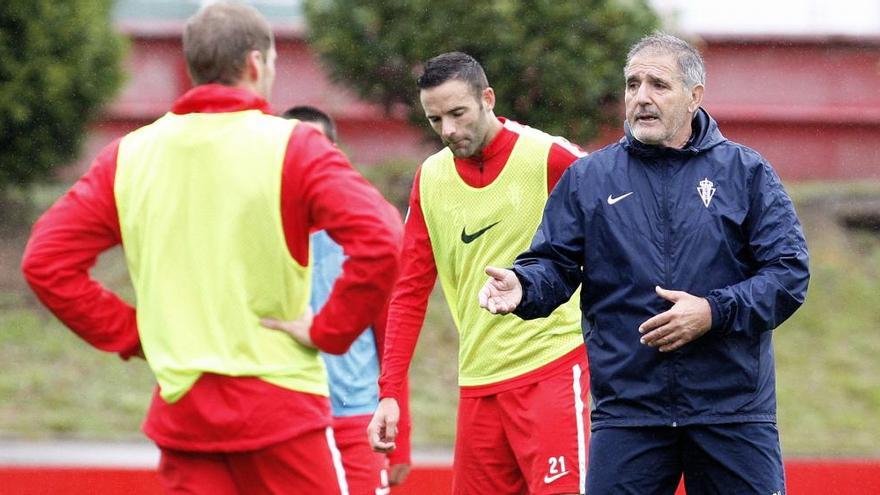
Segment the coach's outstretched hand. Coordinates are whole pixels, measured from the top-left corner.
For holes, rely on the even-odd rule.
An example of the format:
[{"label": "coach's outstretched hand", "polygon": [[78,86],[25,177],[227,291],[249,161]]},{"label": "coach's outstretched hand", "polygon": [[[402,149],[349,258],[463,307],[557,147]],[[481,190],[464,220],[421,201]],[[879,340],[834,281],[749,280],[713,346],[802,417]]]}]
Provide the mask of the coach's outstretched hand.
[{"label": "coach's outstretched hand", "polygon": [[522,287],[514,272],[510,270],[488,266],[484,271],[490,277],[480,291],[478,296],[479,300],[479,305],[493,314],[507,314],[515,310],[522,299]]},{"label": "coach's outstretched hand", "polygon": [[398,432],[398,425],[400,418],[400,409],[396,399],[387,397],[380,400],[377,408],[368,426],[367,432],[370,444],[373,450],[377,452],[387,453],[393,451],[396,446],[395,442]]}]

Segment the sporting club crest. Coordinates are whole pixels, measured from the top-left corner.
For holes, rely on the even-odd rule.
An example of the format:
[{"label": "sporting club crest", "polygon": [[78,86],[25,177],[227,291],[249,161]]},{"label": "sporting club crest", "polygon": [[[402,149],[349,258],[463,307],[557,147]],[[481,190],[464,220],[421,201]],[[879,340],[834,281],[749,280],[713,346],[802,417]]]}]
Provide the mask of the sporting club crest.
[{"label": "sporting club crest", "polygon": [[716,191],[713,182],[708,179],[709,178],[705,178],[699,182],[699,186],[697,190],[705,206],[708,208],[713,197]]}]

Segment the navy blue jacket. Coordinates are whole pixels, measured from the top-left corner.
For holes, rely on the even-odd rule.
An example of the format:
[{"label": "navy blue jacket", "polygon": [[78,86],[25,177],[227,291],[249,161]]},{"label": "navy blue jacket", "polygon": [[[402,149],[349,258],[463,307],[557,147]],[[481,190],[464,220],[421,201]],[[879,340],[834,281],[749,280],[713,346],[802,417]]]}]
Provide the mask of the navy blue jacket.
[{"label": "navy blue jacket", "polygon": [[[583,330],[588,350],[593,400],[592,429],[614,426],[672,426],[741,422],[776,422],[774,358],[770,331],[790,316],[804,301],[809,280],[807,247],[794,207],[772,168],[757,152],[723,138],[713,118],[700,108],[692,121],[693,137],[682,150],[646,145],[634,139],[628,130],[620,141],[575,162],[562,177],[546,204],[543,220],[529,250],[518,257],[514,269],[525,290],[516,314],[525,319],[543,317],[569,298],[580,283]],[[639,324],[672,306],[654,293],[656,285],[707,298],[712,312],[712,328],[699,339],[666,354],[640,343]]]}]

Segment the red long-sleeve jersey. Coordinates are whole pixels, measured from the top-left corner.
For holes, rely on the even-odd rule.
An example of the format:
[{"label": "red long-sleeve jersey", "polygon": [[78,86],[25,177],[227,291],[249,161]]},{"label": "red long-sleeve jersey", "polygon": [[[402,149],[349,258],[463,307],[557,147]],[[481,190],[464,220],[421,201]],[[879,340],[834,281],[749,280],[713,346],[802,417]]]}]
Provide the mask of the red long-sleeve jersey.
[{"label": "red long-sleeve jersey", "polygon": [[[398,435],[396,441],[396,448],[391,452],[386,455],[391,466],[398,464],[411,464],[411,432],[412,424],[409,403],[409,393],[408,380],[405,378],[403,383],[400,388],[398,399],[400,414],[398,426]],[[380,370],[383,365],[382,360],[384,359],[383,352],[385,345],[385,340],[387,325],[388,305],[386,305],[373,327],[374,336],[376,341],[376,349],[378,358],[380,362]]]},{"label": "red long-sleeve jersey", "polygon": [[[312,126],[296,126],[290,137],[282,169],[281,214],[286,243],[292,257],[302,265],[308,262],[308,233],[322,228],[342,246],[348,258],[325,306],[314,319],[310,332],[314,345],[327,352],[343,353],[360,332],[375,320],[386,300],[398,270],[401,236],[399,214],[350,165],[344,155]],[[119,141],[115,141],[101,151],[86,174],[39,219],[34,227],[21,264],[25,277],[41,301],[63,322],[93,346],[128,357],[141,352],[134,309],[88,275],[100,252],[122,242],[114,192],[114,183]],[[143,430],[162,447],[202,451],[232,451],[259,448],[291,437],[303,431],[330,424],[329,406],[325,398],[287,390],[252,377],[233,377],[205,374],[181,400],[170,405],[155,395]],[[267,101],[245,90],[217,85],[198,86],[176,101],[171,111],[177,114],[231,112],[254,109],[269,113]]]},{"label": "red long-sleeve jersey", "polygon": [[[438,277],[433,250],[421,207],[419,189],[421,167],[416,173],[409,201],[409,210],[405,225],[401,275],[392,293],[386,335],[386,342],[380,384],[380,397],[399,398],[424,320],[428,299]],[[479,188],[491,184],[503,169],[519,136],[515,130],[505,125],[499,133],[478,155],[467,158],[454,158],[456,171],[469,186]],[[560,139],[552,145],[547,160],[549,193],[567,168],[578,158],[587,154],[578,147]],[[549,370],[545,366],[528,374],[543,373]],[[492,391],[492,385],[488,385],[481,389]],[[567,361],[573,357],[567,355],[563,359]]]}]

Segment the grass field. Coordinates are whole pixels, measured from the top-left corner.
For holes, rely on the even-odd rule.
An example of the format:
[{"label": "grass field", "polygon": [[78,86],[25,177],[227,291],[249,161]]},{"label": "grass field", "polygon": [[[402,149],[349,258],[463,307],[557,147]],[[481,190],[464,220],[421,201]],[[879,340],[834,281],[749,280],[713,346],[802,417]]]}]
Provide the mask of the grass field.
[{"label": "grass field", "polygon": [[[805,184],[790,188],[804,224],[811,252],[812,278],[807,303],[795,316],[776,331],[779,414],[784,450],[787,455],[880,456],[880,336],[880,232],[843,229],[840,220],[855,208],[880,201],[880,184]],[[122,362],[117,357],[94,351],[41,309],[20,280],[17,267],[27,230],[5,218],[0,255],[0,436],[22,438],[64,438],[125,439],[140,438],[139,426],[150,397],[153,381],[143,361]],[[433,296],[411,374],[416,446],[425,447],[452,445],[456,391],[457,337],[438,289]],[[104,256],[94,271],[98,279],[132,297],[119,251]],[[41,202],[47,202],[55,192],[44,193]]]},{"label": "grass field", "polygon": [[842,229],[839,220],[863,204],[880,207],[880,184],[864,185],[854,187],[835,187],[808,185],[792,189],[804,224],[811,255],[811,281],[807,301],[801,309],[774,334],[777,359],[779,421],[785,452],[789,454],[859,455],[880,456],[880,358],[880,337],[876,331],[880,326],[880,231],[855,231]]}]

